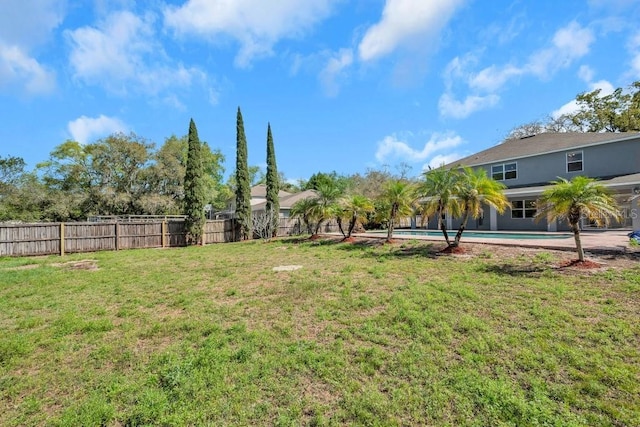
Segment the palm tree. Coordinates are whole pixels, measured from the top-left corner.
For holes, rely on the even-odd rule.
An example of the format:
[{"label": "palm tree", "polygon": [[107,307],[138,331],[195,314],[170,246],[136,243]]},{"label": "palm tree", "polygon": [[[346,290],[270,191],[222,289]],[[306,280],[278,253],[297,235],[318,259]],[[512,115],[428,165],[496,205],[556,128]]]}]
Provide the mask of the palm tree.
[{"label": "palm tree", "polygon": [[309,235],[313,233],[313,224],[315,223],[316,199],[314,198],[306,198],[297,201],[291,208],[290,215],[293,218],[301,218]]},{"label": "palm tree", "polygon": [[508,199],[502,191],[507,187],[502,183],[497,181],[487,176],[486,170],[481,168],[475,169],[467,167],[462,169],[460,177],[457,196],[463,206],[463,213],[461,223],[454,239],[453,246],[457,248],[469,218],[478,219],[483,213],[483,205],[488,205],[495,208],[498,213],[503,213],[509,205]]},{"label": "palm tree", "polygon": [[315,201],[314,215],[317,220],[314,235],[318,235],[320,229],[323,222],[332,218],[337,217],[338,212],[337,205],[337,201],[342,194],[342,190],[337,186],[335,182],[323,182],[318,185],[317,190],[318,196],[314,199]]},{"label": "palm tree", "polygon": [[461,172],[457,169],[447,169],[442,166],[441,167],[427,171],[423,174],[424,180],[419,187],[419,193],[423,198],[422,207],[421,211],[423,215],[430,215],[435,213],[437,218],[437,226],[442,232],[448,246],[452,246],[443,217],[448,213],[455,217],[461,213],[464,208],[458,196],[461,192]]},{"label": "palm tree", "polygon": [[594,179],[583,176],[576,176],[570,181],[564,178],[552,182],[553,186],[543,192],[537,203],[536,221],[544,217],[551,221],[558,219],[566,219],[569,224],[574,235],[579,261],[584,262],[584,251],[581,243],[579,222],[582,217],[593,221],[598,225],[608,225],[610,217],[620,221],[621,216],[617,204],[608,189]]},{"label": "palm tree", "polygon": [[357,223],[359,222],[363,224],[367,222],[367,214],[374,212],[374,206],[370,199],[361,195],[351,195],[341,199],[339,203],[341,210],[342,217],[348,220],[348,229],[344,239],[350,238]]},{"label": "palm tree", "polygon": [[379,200],[381,210],[378,214],[388,222],[387,242],[391,242],[396,221],[401,217],[412,215],[416,197],[415,186],[406,180],[390,180],[385,186]]}]

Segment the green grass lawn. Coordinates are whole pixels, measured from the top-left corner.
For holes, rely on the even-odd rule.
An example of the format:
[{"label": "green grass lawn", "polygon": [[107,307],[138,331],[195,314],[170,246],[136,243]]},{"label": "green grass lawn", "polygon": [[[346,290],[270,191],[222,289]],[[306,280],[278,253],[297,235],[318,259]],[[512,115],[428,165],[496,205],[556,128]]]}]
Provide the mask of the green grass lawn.
[{"label": "green grass lawn", "polygon": [[[114,425],[453,425],[583,425],[640,426],[640,270],[636,268],[582,272],[551,268],[555,254],[541,253],[500,258],[489,247],[470,256],[437,256],[439,247],[413,241],[394,245],[342,244],[334,242],[279,240],[160,250],[139,250],[38,258],[0,259],[0,426],[50,425],[71,426]],[[273,266],[303,265],[298,271],[273,272]]]}]

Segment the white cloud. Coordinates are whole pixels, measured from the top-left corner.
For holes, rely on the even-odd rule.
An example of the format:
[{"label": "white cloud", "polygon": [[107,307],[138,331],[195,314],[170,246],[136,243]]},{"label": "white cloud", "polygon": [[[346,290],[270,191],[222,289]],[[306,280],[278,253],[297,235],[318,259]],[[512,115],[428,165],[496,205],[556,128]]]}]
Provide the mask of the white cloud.
[{"label": "white cloud", "polygon": [[422,170],[425,171],[429,170],[429,168],[437,168],[443,165],[445,165],[455,161],[463,157],[463,155],[459,153],[452,153],[444,155],[437,155],[432,158],[429,162],[423,165]]},{"label": "white cloud", "polygon": [[49,93],[55,89],[55,73],[31,57],[17,46],[5,46],[0,41],[0,87],[7,86],[18,86],[31,95]]},{"label": "white cloud", "polygon": [[487,109],[493,107],[499,102],[500,98],[498,95],[490,94],[485,96],[471,95],[466,97],[464,101],[459,101],[453,97],[450,93],[444,93],[440,98],[438,104],[440,115],[444,117],[451,117],[459,119],[466,118],[475,112]]},{"label": "white cloud", "polygon": [[66,0],[2,0],[0,19],[0,40],[9,45],[13,45],[28,49],[43,43],[49,39],[52,30],[56,28],[63,20],[66,7]]},{"label": "white cloud", "polygon": [[155,95],[172,87],[189,87],[196,81],[206,81],[206,74],[197,68],[187,68],[180,64],[174,64],[166,56],[161,46],[154,40],[153,16],[140,17],[128,11],[121,11],[110,15],[96,27],[87,26],[65,33],[72,48],[70,60],[76,78],[88,84],[100,84],[113,93],[124,95],[131,91]]},{"label": "white cloud", "polygon": [[595,73],[592,68],[586,65],[582,65],[579,69],[578,73],[578,77],[582,80],[588,83],[592,81],[594,77]]},{"label": "white cloud", "polygon": [[[446,90],[439,100],[439,110],[442,117],[465,118],[475,112],[493,107],[497,104],[500,98],[497,93],[511,80],[529,75],[541,78],[547,78],[559,70],[568,67],[576,60],[588,54],[591,45],[594,41],[594,35],[590,29],[581,27],[577,22],[573,21],[564,27],[557,30],[552,39],[549,46],[538,50],[529,55],[524,65],[519,66],[512,63],[504,65],[491,65],[475,73],[468,71],[468,68],[478,62],[474,55],[468,54],[461,58],[456,56],[445,68],[444,79]],[[471,91],[462,102],[457,100],[453,93],[453,82],[461,82],[467,85]],[[592,77],[593,73],[588,67],[582,66],[579,76],[584,79]]]},{"label": "white cloud", "polygon": [[409,162],[420,162],[424,161],[435,152],[452,148],[461,144],[463,139],[459,136],[451,133],[442,134],[434,133],[424,145],[423,149],[417,150],[411,147],[407,142],[399,140],[397,135],[386,136],[383,140],[379,142],[375,156],[378,162],[383,163],[389,163],[389,160],[397,160]]},{"label": "white cloud", "polygon": [[631,56],[630,63],[631,68],[630,73],[632,77],[630,79],[640,79],[640,30],[631,37],[628,43],[628,50]]},{"label": "white cloud", "polygon": [[66,4],[66,0],[3,0],[0,15],[0,87],[8,87],[15,89],[23,90],[30,95],[50,93],[56,88],[55,73],[48,67],[40,63],[30,52],[33,48],[47,41],[56,27],[62,22]]},{"label": "white cloud", "polygon": [[494,65],[484,69],[472,77],[469,82],[469,86],[474,89],[492,92],[501,88],[506,82],[512,78],[522,75],[523,71],[522,69],[511,65],[500,67]]},{"label": "white cloud", "polygon": [[369,61],[389,54],[401,46],[412,46],[429,44],[428,38],[438,34],[440,30],[444,27],[459,7],[463,4],[465,0],[386,0],[381,20],[368,29],[358,47],[360,60]]},{"label": "white cloud", "polygon": [[169,6],[164,11],[165,25],[181,34],[193,34],[215,41],[219,38],[229,37],[239,42],[241,47],[235,61],[238,66],[246,68],[254,58],[271,54],[273,46],[282,39],[299,37],[330,15],[334,5],[342,0],[281,0],[268,2],[263,0],[189,0],[180,7]]},{"label": "white cloud", "polygon": [[566,26],[560,29],[554,35],[551,46],[534,53],[530,57],[528,62],[524,67],[524,71],[539,77],[546,77],[560,69],[568,67],[575,60],[584,56],[589,52],[591,44],[596,40],[591,29],[581,27],[577,22],[573,21]]},{"label": "white cloud", "polygon": [[319,77],[324,87],[327,96],[336,96],[338,93],[340,88],[338,80],[343,76],[344,78],[345,70],[353,64],[353,53],[351,49],[341,49],[340,51],[330,57],[325,66],[322,70]]},{"label": "white cloud", "polygon": [[127,126],[120,120],[118,118],[110,117],[103,115],[94,118],[88,117],[84,115],[68,123],[68,130],[74,140],[83,144],[89,143],[94,138],[104,136],[117,132],[127,132]]}]

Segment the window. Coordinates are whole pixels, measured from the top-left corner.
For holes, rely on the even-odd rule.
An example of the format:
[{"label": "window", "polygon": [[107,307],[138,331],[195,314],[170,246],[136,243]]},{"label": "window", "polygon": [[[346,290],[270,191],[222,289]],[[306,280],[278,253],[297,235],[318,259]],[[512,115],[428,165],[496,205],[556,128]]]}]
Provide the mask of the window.
[{"label": "window", "polygon": [[491,170],[492,178],[495,180],[499,181],[515,179],[517,178],[517,162],[508,163],[497,165],[492,166]]},{"label": "window", "polygon": [[583,171],[583,151],[574,151],[566,153],[567,165],[567,172],[574,172]]},{"label": "window", "polygon": [[515,219],[529,218],[533,218],[536,213],[536,201],[534,200],[524,199],[526,200],[518,200],[512,201],[511,217]]}]

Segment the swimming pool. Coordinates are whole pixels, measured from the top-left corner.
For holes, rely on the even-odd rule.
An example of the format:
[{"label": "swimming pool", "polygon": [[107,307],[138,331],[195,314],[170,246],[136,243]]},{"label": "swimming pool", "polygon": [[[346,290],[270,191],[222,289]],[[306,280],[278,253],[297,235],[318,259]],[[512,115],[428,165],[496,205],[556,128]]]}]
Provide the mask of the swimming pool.
[{"label": "swimming pool", "polygon": [[[482,231],[464,231],[461,239],[472,238],[497,239],[565,239],[574,236],[570,233],[556,233],[534,232],[528,232],[504,231],[500,232]],[[442,237],[443,235],[441,231],[433,230],[415,229],[417,230],[398,230],[394,231],[394,235],[403,236],[438,236]],[[453,238],[458,230],[448,230],[450,238]]]}]

